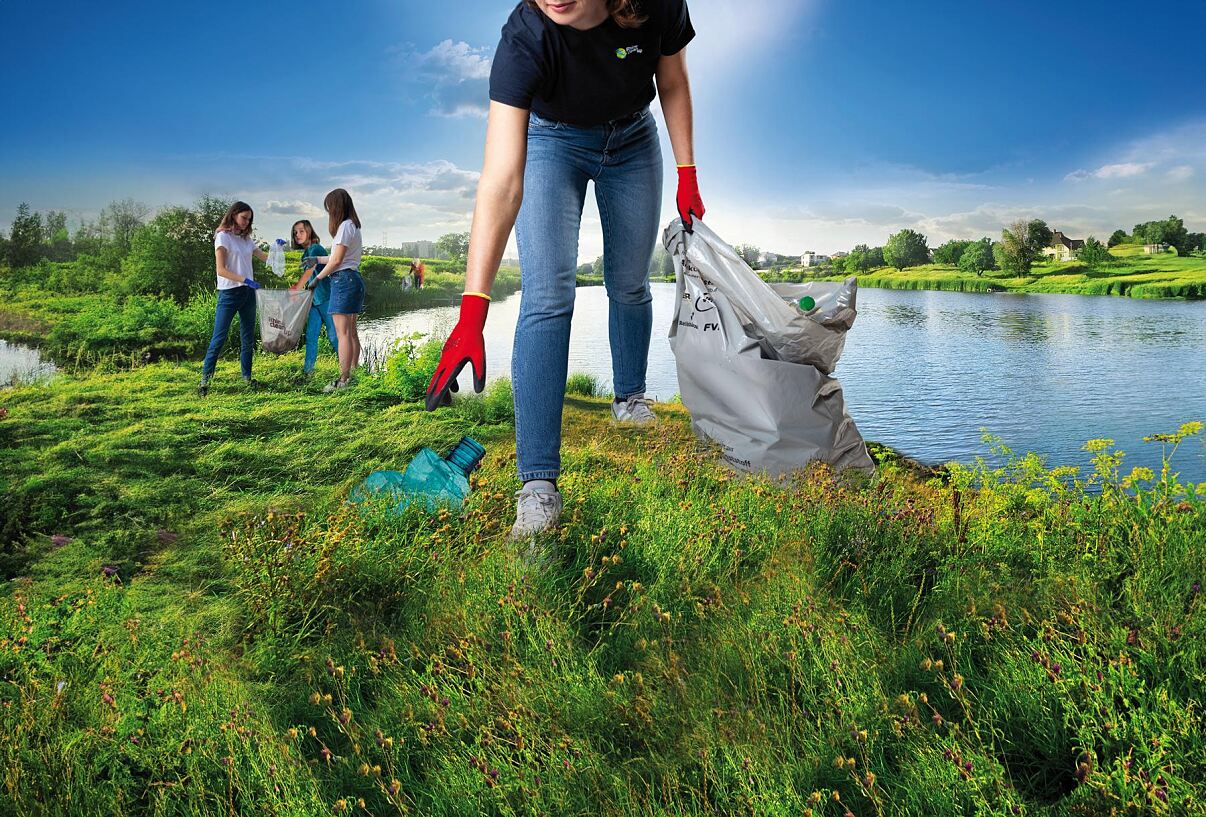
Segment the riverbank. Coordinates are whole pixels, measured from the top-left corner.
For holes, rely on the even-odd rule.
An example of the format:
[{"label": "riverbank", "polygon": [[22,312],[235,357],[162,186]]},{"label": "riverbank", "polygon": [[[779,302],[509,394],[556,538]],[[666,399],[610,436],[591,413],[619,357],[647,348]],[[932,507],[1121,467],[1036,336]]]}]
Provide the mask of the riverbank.
[{"label": "riverbank", "polygon": [[[929,264],[903,270],[881,267],[858,275],[860,286],[891,289],[1096,295],[1117,295],[1139,298],[1206,299],[1206,257],[1196,256],[1181,258],[1170,252],[1152,256],[1143,255],[1141,248],[1115,247],[1110,250],[1118,259],[1091,270],[1079,261],[1035,264],[1029,276],[1004,278],[991,271],[980,277],[949,265]],[[783,275],[792,280],[843,280],[844,275],[810,278],[808,269],[784,270]]]},{"label": "riverbank", "polygon": [[[37,347],[58,365],[90,366],[100,364],[128,366],[161,360],[198,359],[209,345],[217,299],[213,291],[199,292],[182,306],[170,298],[147,295],[122,295],[109,291],[64,292],[53,289],[54,276],[37,277],[0,270],[0,338]],[[399,311],[454,303],[464,288],[464,272],[449,268],[448,262],[432,262],[421,290],[408,286],[407,266],[402,259],[366,258],[363,267],[369,308]],[[499,298],[518,291],[520,280],[518,268],[501,268],[493,290]],[[284,281],[263,272],[259,275],[265,286],[279,288],[296,282],[297,270],[292,264]],[[237,317],[225,355],[237,355]],[[71,264],[54,265],[47,261],[45,266],[70,268]]]},{"label": "riverbank", "polygon": [[[1067,474],[1022,457],[1000,470],[958,468],[930,476],[887,460],[874,479],[842,479],[820,468],[789,481],[737,480],[697,450],[682,406],[660,404],[657,429],[633,430],[611,426],[606,400],[573,395],[566,404],[564,459],[565,526],[544,541],[551,561],[532,566],[506,538],[514,508],[514,432],[508,383],[431,415],[380,377],[333,396],[320,394],[330,360],[311,384],[296,384],[297,356],[256,360],[262,391],[245,391],[233,363],[222,363],[208,399],[196,398],[194,369],[170,364],[57,377],[50,384],[5,391],[0,412],[0,470],[7,484],[2,530],[7,582],[0,594],[0,752],[9,759],[3,794],[18,812],[134,814],[357,812],[430,814],[839,813],[873,814],[1193,812],[1206,796],[1202,701],[1206,680],[1200,541],[1206,528],[1204,504],[1147,474],[1116,475],[1110,448],[1098,445],[1099,493],[1065,485]],[[424,444],[444,451],[467,432],[488,448],[464,516],[354,514],[341,501],[371,469],[401,466]]]}]

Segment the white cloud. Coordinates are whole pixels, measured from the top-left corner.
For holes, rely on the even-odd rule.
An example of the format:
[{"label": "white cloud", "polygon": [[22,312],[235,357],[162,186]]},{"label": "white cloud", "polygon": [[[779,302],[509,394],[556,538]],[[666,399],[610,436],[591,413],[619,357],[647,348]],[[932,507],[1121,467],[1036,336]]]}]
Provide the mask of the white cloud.
[{"label": "white cloud", "polygon": [[1172,168],[1167,172],[1166,177],[1169,181],[1176,182],[1186,181],[1194,175],[1194,168],[1190,165],[1179,165]]},{"label": "white cloud", "polygon": [[1110,179],[1127,178],[1142,175],[1154,166],[1154,162],[1119,162],[1121,163],[1106,164],[1093,171],[1079,170],[1074,171],[1066,175],[1065,180],[1076,181],[1083,181],[1091,178],[1102,179]]},{"label": "white cloud", "polygon": [[324,211],[322,207],[311,202],[296,200],[287,201],[269,200],[260,209],[260,213],[267,213],[313,219],[324,217]]},{"label": "white cloud", "polygon": [[484,117],[488,109],[488,82],[492,61],[488,48],[476,48],[465,42],[447,39],[425,52],[418,52],[413,44],[409,43],[392,47],[386,51],[394,57],[392,61],[394,68],[402,73],[404,82],[421,96],[429,98],[433,104],[428,114],[445,117]]}]

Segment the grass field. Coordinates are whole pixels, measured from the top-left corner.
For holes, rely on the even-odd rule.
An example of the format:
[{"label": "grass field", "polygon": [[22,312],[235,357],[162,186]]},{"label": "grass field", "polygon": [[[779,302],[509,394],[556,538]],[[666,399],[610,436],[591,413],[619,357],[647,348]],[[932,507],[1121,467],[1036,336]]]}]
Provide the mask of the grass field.
[{"label": "grass field", "polygon": [[[1132,471],[1106,441],[1093,442],[1098,473],[1078,476],[1018,455],[1005,468],[957,467],[922,474],[877,448],[882,464],[874,478],[845,478],[818,467],[785,481],[735,479],[695,444],[682,406],[658,405],[659,427],[633,431],[610,426],[608,408],[581,377],[566,407],[564,456],[565,526],[543,541],[549,561],[530,564],[505,537],[514,513],[514,432],[508,383],[430,415],[382,375],[332,397],[295,382],[297,355],[256,362],[264,390],[245,391],[233,363],[222,363],[208,399],[196,398],[194,369],[165,363],[110,373],[82,373],[0,393],[1,544],[6,581],[0,593],[0,791],[6,815],[338,814],[1155,815],[1206,814],[1206,617],[1201,590],[1206,513],[1199,490],[1168,475]],[[488,448],[464,515],[354,511],[342,503],[350,487],[374,469],[403,466],[421,445],[444,451],[468,432]],[[1158,443],[1170,452],[1199,422]]]}]

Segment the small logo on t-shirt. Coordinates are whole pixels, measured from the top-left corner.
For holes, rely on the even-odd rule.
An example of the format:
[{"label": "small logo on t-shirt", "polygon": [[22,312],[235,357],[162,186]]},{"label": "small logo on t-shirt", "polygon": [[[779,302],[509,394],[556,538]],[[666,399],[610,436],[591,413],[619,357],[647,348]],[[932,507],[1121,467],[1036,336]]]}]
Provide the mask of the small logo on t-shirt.
[{"label": "small logo on t-shirt", "polygon": [[641,47],[637,45],[630,46],[618,48],[615,53],[617,58],[624,59],[631,54],[635,54],[644,53]]}]

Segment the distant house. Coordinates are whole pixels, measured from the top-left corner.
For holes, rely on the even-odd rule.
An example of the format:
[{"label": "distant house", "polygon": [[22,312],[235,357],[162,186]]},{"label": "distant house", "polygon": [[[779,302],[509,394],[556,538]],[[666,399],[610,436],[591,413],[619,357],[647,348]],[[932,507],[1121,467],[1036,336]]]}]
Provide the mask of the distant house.
[{"label": "distant house", "polygon": [[835,259],[844,258],[850,254],[844,251],[840,251],[832,254],[830,259]]},{"label": "distant house", "polygon": [[1169,245],[1165,243],[1154,243],[1152,244],[1145,244],[1143,248],[1145,254],[1158,254],[1166,252],[1169,248]]},{"label": "distant house", "polygon": [[801,258],[802,266],[807,267],[819,266],[831,260],[830,256],[809,251],[804,253]]},{"label": "distant house", "polygon": [[1054,231],[1052,237],[1050,245],[1043,250],[1043,254],[1055,261],[1068,261],[1073,259],[1076,252],[1084,247],[1084,241],[1079,239],[1072,239],[1059,231]]},{"label": "distant house", "polygon": [[760,255],[758,260],[761,266],[765,267],[789,265],[794,265],[800,263],[800,256],[784,255],[771,252],[765,252]]}]

